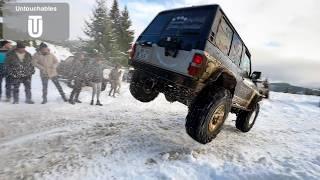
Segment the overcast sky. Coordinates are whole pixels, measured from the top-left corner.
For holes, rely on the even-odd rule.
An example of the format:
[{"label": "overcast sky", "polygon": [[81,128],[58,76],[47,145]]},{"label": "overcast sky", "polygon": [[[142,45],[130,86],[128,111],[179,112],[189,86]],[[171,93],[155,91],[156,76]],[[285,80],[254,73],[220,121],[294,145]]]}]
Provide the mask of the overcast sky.
[{"label": "overcast sky", "polygon": [[[167,9],[204,4],[220,4],[251,52],[254,69],[261,71],[273,81],[284,81],[294,84],[320,88],[320,45],[319,47],[320,39],[320,0],[220,0],[120,0],[121,9],[125,5],[127,5],[133,22],[133,28],[138,36],[158,12]],[[89,18],[94,7],[95,0],[48,0],[45,2],[69,2],[71,10],[71,27],[70,34],[72,39],[85,36],[82,31],[84,20]],[[113,0],[107,0],[110,7]],[[33,0],[35,1],[42,2],[39,0]]]}]

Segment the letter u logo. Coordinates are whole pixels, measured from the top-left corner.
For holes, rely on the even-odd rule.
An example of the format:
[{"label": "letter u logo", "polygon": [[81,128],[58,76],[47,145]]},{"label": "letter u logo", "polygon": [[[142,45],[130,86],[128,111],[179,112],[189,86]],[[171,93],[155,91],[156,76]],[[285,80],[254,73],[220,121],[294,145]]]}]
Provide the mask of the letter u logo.
[{"label": "letter u logo", "polygon": [[30,37],[34,38],[38,38],[42,36],[43,32],[43,23],[42,16],[29,16],[28,21],[28,33]]}]

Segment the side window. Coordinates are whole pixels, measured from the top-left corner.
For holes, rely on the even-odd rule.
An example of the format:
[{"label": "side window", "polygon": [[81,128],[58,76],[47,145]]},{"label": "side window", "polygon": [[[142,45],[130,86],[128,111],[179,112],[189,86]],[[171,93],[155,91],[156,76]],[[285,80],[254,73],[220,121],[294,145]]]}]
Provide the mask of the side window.
[{"label": "side window", "polygon": [[242,59],[240,64],[240,68],[245,72],[246,72],[248,76],[250,76],[251,70],[251,61],[247,54],[248,53],[244,53],[244,55]]},{"label": "side window", "polygon": [[242,44],[242,43],[238,35],[236,34],[234,34],[232,42],[232,44],[229,56],[232,61],[237,65],[241,64],[240,63],[241,56],[243,47]]},{"label": "side window", "polygon": [[222,18],[219,26],[218,29],[216,37],[216,44],[219,49],[225,54],[227,55],[229,52],[230,47],[232,39],[233,32],[231,28],[228,25],[224,19]]}]

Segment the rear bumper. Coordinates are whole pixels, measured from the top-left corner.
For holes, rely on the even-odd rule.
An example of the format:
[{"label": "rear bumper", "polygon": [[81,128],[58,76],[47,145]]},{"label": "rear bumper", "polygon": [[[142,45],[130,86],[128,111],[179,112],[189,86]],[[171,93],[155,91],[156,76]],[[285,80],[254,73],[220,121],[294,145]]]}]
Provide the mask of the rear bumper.
[{"label": "rear bumper", "polygon": [[197,81],[190,77],[186,76],[173,72],[145,63],[136,61],[130,61],[129,64],[135,68],[137,70],[143,71],[143,72],[147,74],[152,78],[154,78],[160,82],[161,82],[168,85],[174,86],[178,86],[192,90],[197,88],[198,84],[199,84]]},{"label": "rear bumper", "polygon": [[193,78],[176,73],[160,68],[142,62],[132,61],[129,64],[133,66],[135,70],[143,72],[143,74],[149,77],[155,82],[155,86],[154,88],[158,91],[165,94],[165,96],[180,102],[188,106],[189,106],[191,102],[192,102],[194,97],[196,97],[197,93],[202,86],[198,81],[193,79]]}]

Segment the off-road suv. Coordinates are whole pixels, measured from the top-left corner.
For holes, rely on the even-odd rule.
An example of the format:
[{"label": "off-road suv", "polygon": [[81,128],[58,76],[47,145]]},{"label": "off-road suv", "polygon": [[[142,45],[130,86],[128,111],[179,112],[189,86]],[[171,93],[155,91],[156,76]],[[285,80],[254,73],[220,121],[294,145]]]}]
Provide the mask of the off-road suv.
[{"label": "off-road suv", "polygon": [[170,10],[159,13],[156,17],[146,29],[139,37],[132,48],[130,56],[129,64],[135,68],[130,87],[131,94],[138,100],[142,102],[149,102],[155,99],[159,93],[163,93],[168,101],[172,102],[177,101],[189,106],[189,112],[186,118],[186,131],[192,138],[201,143],[205,144],[213,140],[220,131],[225,120],[229,112],[237,113],[236,127],[243,132],[248,132],[254,124],[259,112],[259,102],[262,98],[258,91],[254,81],[260,78],[261,72],[255,72],[251,73],[251,56],[247,48],[238,34],[222,10],[218,5],[209,5],[205,6],[201,6]]}]

